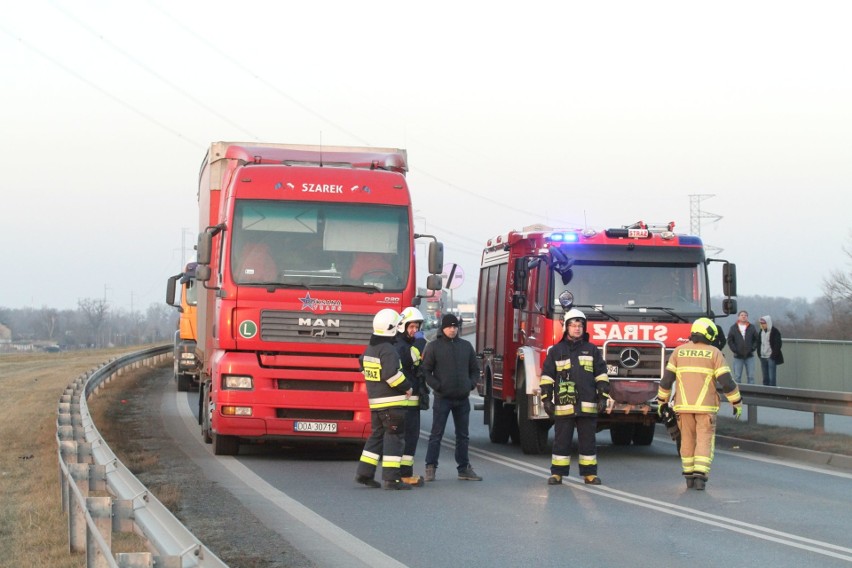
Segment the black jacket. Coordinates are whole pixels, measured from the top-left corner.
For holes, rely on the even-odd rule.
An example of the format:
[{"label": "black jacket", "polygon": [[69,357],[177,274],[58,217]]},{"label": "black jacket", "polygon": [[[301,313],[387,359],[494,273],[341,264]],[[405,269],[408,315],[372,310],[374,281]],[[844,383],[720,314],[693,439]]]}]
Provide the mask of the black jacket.
[{"label": "black jacket", "polygon": [[436,397],[451,399],[464,399],[468,397],[479,381],[480,371],[472,344],[458,337],[449,340],[439,329],[437,338],[427,344],[424,353],[422,367],[427,384],[432,390]]},{"label": "black jacket", "polygon": [[737,323],[734,323],[729,330],[727,339],[728,345],[732,352],[735,358],[744,359],[748,358],[754,355],[759,343],[758,332],[754,325],[749,323],[745,332],[745,337],[741,334]]}]

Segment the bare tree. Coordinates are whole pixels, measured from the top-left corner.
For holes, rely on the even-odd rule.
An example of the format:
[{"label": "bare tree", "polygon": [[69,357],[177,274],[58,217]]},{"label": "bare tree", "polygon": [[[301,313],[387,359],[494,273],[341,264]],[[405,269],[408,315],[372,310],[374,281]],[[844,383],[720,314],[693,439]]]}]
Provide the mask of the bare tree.
[{"label": "bare tree", "polygon": [[[827,336],[831,339],[852,339],[852,330],[850,326],[852,322],[852,269],[845,272],[838,270],[832,271],[830,276],[824,280],[823,286],[824,300],[829,307],[830,317],[829,329],[825,330]],[[850,232],[850,244],[841,248],[849,260],[848,264],[852,267],[852,232]]]},{"label": "bare tree", "polygon": [[54,308],[48,308],[47,306],[43,306],[41,312],[41,322],[47,339],[52,340],[56,331],[59,320],[59,311]]},{"label": "bare tree", "polygon": [[83,314],[87,322],[93,333],[94,341],[98,346],[102,346],[107,343],[100,335],[100,334],[109,312],[109,308],[105,299],[95,299],[87,298],[78,301],[78,308]]}]

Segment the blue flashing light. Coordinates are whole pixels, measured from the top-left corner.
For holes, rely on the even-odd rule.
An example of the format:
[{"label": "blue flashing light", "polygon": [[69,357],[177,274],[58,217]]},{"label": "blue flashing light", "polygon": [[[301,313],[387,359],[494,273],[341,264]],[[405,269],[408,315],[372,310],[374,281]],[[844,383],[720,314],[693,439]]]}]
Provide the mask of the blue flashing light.
[{"label": "blue flashing light", "polygon": [[687,246],[702,246],[702,241],[700,237],[694,236],[679,236],[679,244]]},{"label": "blue flashing light", "polygon": [[549,237],[550,242],[562,242],[569,243],[578,242],[579,238],[578,234],[573,232],[569,233],[552,233]]}]

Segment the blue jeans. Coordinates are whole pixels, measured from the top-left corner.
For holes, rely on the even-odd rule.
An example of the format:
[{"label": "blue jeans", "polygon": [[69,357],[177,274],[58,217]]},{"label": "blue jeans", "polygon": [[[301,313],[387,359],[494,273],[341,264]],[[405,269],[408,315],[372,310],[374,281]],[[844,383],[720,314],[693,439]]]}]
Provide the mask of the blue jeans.
[{"label": "blue jeans", "polygon": [[745,367],[748,384],[754,384],[755,366],[755,356],[751,356],[744,359],[733,357],[733,367],[732,372],[736,381],[740,383],[742,382],[743,367]]},{"label": "blue jeans", "polygon": [[468,452],[469,444],[469,419],[471,410],[468,398],[460,399],[447,399],[435,395],[433,403],[433,419],[425,462],[427,466],[432,465],[437,466],[441,443],[449,416],[452,412],[455,431],[455,460],[457,464],[457,469],[461,471],[470,465]]},{"label": "blue jeans", "polygon": [[763,384],[769,386],[776,386],[776,361],[770,358],[760,358],[763,380]]}]

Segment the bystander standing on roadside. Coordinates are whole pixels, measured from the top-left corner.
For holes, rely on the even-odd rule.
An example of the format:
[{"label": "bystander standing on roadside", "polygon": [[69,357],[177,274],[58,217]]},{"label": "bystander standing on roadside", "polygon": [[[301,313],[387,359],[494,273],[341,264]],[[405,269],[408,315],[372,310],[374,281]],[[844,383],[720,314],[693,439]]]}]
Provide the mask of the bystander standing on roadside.
[{"label": "bystander standing on roadside", "polygon": [[742,383],[742,374],[745,367],[748,384],[754,384],[755,366],[755,352],[758,347],[758,333],[755,327],[749,321],[747,311],[743,310],[738,313],[738,320],[729,330],[727,339],[728,345],[733,355],[733,375],[737,382]]},{"label": "bystander standing on roadside", "polygon": [[469,460],[469,419],[471,409],[469,399],[470,392],[476,387],[480,372],[473,347],[470,343],[458,337],[459,320],[455,315],[448,314],[443,316],[437,338],[426,345],[422,366],[427,385],[431,388],[433,395],[433,418],[426,456],[425,479],[428,483],[435,480],[441,443],[449,415],[452,414],[455,432],[455,457],[459,480],[479,481],[483,479],[473,469]]},{"label": "bystander standing on roadside", "polygon": [[776,386],[776,367],[784,362],[782,351],[782,339],[780,331],[777,327],[773,326],[772,319],[768,314],[760,318],[759,323],[760,328],[759,335],[759,344],[758,353],[761,365],[763,384],[767,386]]}]

